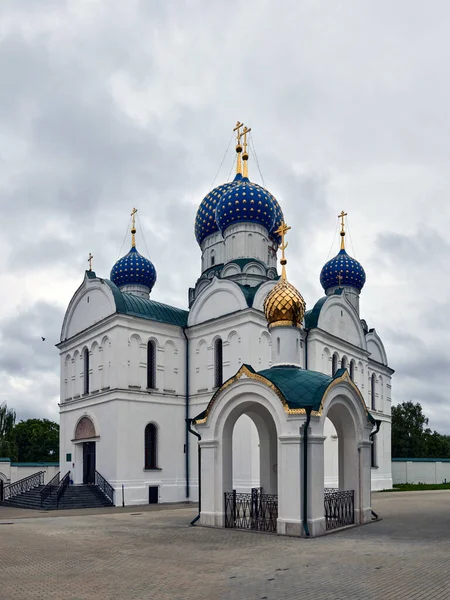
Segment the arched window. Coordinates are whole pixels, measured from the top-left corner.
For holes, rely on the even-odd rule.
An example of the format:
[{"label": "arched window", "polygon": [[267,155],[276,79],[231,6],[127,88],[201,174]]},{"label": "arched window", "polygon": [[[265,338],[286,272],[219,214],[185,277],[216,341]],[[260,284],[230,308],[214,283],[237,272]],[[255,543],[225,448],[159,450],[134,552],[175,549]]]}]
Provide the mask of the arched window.
[{"label": "arched window", "polygon": [[215,252],[216,251],[212,250],[210,256],[210,265],[211,267],[215,265]]},{"label": "arched window", "polygon": [[337,371],[338,367],[338,356],[336,353],[333,355],[332,362],[332,376],[334,376]]},{"label": "arched window", "polygon": [[88,394],[89,392],[89,351],[86,347],[83,352],[84,370],[84,394]]},{"label": "arched window", "polygon": [[354,380],[355,361],[351,360],[350,365],[350,377],[353,382]]},{"label": "arched window", "polygon": [[223,345],[222,341],[219,337],[215,342],[214,353],[214,363],[215,383],[215,387],[220,387],[223,382]]},{"label": "arched window", "polygon": [[341,367],[342,369],[346,369],[347,367],[347,358],[344,356],[341,361]]},{"label": "arched window", "polygon": [[375,373],[373,373],[371,379],[371,406],[372,410],[376,410],[376,399],[375,401],[376,395],[376,377]]},{"label": "arched window", "polygon": [[280,339],[281,338],[277,337],[277,356],[281,355],[280,354]]},{"label": "arched window", "polygon": [[147,345],[147,389],[156,389],[156,346],[154,341],[150,340]]},{"label": "arched window", "polygon": [[157,461],[157,428],[152,422],[146,426],[145,431],[145,469],[154,469],[158,468]]}]

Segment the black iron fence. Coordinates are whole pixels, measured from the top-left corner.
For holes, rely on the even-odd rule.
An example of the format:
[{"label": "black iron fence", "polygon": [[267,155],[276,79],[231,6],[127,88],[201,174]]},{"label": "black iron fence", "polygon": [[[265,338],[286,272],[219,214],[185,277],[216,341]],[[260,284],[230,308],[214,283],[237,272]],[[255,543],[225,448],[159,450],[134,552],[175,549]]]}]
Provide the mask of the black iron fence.
[{"label": "black iron fence", "polygon": [[354,490],[341,490],[333,488],[325,488],[324,493],[324,501],[326,528],[327,531],[343,527],[354,524]]},{"label": "black iron fence", "polygon": [[100,488],[110,501],[114,504],[114,489],[104,477],[97,471],[95,471],[95,484]]},{"label": "black iron fence", "polygon": [[5,501],[13,497],[28,491],[34,488],[44,484],[44,470],[37,473],[29,476],[18,481],[4,486],[3,489],[3,500]]},{"label": "black iron fence", "polygon": [[273,532],[277,532],[278,502],[278,495],[264,494],[261,488],[252,488],[251,493],[238,493],[234,490],[224,494],[225,506],[225,527],[230,528],[236,528],[249,529],[257,531]]}]

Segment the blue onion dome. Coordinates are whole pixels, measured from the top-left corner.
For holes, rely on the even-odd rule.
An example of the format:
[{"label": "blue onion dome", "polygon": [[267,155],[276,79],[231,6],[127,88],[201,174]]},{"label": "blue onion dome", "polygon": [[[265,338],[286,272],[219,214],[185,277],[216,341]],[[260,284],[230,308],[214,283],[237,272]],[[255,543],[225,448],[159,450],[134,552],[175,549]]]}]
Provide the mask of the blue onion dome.
[{"label": "blue onion dome", "polygon": [[320,282],[325,291],[330,288],[335,287],[341,287],[348,286],[356,288],[360,292],[366,282],[366,274],[361,264],[355,259],[348,255],[344,247],[337,255],[326,263],[322,269],[320,276]]},{"label": "blue onion dome", "polygon": [[229,225],[239,222],[255,222],[262,225],[271,233],[274,229],[277,202],[270,192],[258,185],[249,181],[247,177],[243,177],[241,181],[224,192],[216,205],[216,212],[215,214],[217,225],[223,233]]},{"label": "blue onion dome", "polygon": [[119,287],[127,285],[141,285],[147,287],[151,291],[156,281],[157,276],[155,267],[151,261],[140,254],[137,250],[135,246],[132,246],[129,252],[115,263],[111,271],[110,278],[113,283]]},{"label": "blue onion dome", "polygon": [[195,220],[195,234],[198,244],[201,245],[205,238],[219,230],[216,222],[215,211],[217,203],[224,193],[242,180],[242,174],[237,174],[234,180],[223,184],[215,188],[206,195],[198,208]]},{"label": "blue onion dome", "polygon": [[270,233],[270,238],[275,241],[278,247],[281,243],[281,236],[275,233],[279,228],[284,221],[284,216],[281,208],[277,200],[274,197],[275,203],[275,222],[273,227]]}]

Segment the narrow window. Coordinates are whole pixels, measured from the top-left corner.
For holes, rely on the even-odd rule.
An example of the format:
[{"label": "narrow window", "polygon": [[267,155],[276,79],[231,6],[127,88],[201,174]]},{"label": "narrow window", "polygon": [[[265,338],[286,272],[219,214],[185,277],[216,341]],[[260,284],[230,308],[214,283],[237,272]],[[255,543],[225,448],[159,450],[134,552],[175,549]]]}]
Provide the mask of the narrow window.
[{"label": "narrow window", "polygon": [[376,377],[375,373],[373,373],[371,379],[371,406],[372,410],[376,410],[376,399],[375,401],[376,395]]},{"label": "narrow window", "polygon": [[157,427],[151,423],[146,426],[145,431],[145,469],[154,469],[158,468],[157,465]]},{"label": "narrow window", "polygon": [[342,369],[346,369],[347,367],[347,358],[344,356],[341,361],[341,367]]},{"label": "narrow window", "polygon": [[213,250],[211,251],[210,260],[210,265],[211,267],[215,265],[215,251]]},{"label": "narrow window", "polygon": [[223,382],[223,346],[222,341],[220,338],[215,341],[214,363],[215,373],[215,387],[220,387]]},{"label": "narrow window", "polygon": [[84,350],[83,356],[84,362],[84,394],[88,394],[89,392],[89,351],[86,347]]},{"label": "narrow window", "polygon": [[156,349],[155,342],[150,340],[147,346],[147,389],[156,389]]},{"label": "narrow window", "polygon": [[350,377],[353,382],[354,380],[354,372],[355,364],[353,360],[350,363]]},{"label": "narrow window", "polygon": [[334,354],[332,360],[332,376],[334,376],[337,371],[338,367],[338,358],[337,354]]},{"label": "narrow window", "polygon": [[281,338],[277,337],[277,354],[279,357],[280,353],[280,339]]}]

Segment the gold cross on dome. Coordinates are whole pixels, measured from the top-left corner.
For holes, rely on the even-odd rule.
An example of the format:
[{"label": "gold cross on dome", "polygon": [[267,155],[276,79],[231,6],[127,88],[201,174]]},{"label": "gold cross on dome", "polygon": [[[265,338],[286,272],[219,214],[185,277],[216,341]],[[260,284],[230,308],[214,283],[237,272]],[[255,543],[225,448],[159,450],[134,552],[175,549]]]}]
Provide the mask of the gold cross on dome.
[{"label": "gold cross on dome", "polygon": [[280,235],[282,239],[280,247],[282,251],[282,259],[285,259],[284,252],[288,245],[288,243],[285,243],[285,238],[284,240],[286,233],[292,228],[289,226],[283,221],[279,227],[274,233]]},{"label": "gold cross on dome", "polygon": [[343,209],[340,214],[338,216],[341,220],[341,230],[340,234],[341,238],[341,250],[345,249],[344,236],[345,238],[345,228],[344,217],[348,215],[347,214]]},{"label": "gold cross on dome", "polygon": [[90,252],[89,255],[87,262],[88,260],[89,264],[89,271],[92,271],[92,264],[93,256]]},{"label": "gold cross on dome", "polygon": [[342,280],[343,278],[342,271],[340,271],[337,277],[338,281],[338,284],[340,288],[341,286]]},{"label": "gold cross on dome", "polygon": [[131,213],[132,221],[132,226],[131,230],[132,238],[132,247],[135,247],[135,235],[136,231],[135,224],[135,216],[137,212],[137,208],[133,208]]}]

